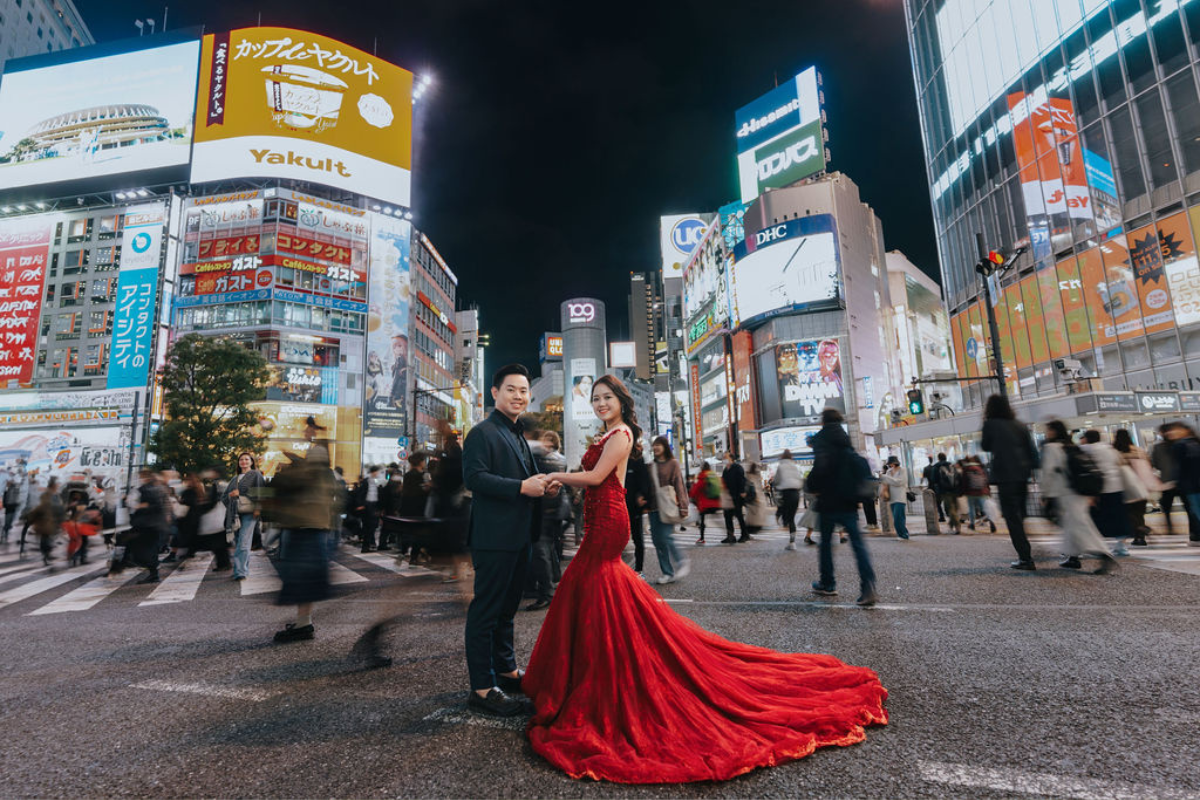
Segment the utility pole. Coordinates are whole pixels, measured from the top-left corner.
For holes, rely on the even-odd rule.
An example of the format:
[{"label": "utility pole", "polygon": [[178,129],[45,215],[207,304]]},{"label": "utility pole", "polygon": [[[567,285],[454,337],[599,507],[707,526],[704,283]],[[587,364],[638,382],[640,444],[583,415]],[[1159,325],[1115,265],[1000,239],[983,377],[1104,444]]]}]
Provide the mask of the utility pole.
[{"label": "utility pole", "polygon": [[998,381],[1000,396],[1007,398],[1007,387],[1005,381],[998,324],[993,301],[989,290],[988,281],[992,276],[996,277],[998,292],[1000,275],[1012,268],[1014,262],[1027,248],[1022,246],[1006,257],[999,251],[988,251],[985,247],[983,233],[977,233],[976,237],[979,259],[975,268],[981,278],[991,341],[992,355],[995,370],[992,376]]}]

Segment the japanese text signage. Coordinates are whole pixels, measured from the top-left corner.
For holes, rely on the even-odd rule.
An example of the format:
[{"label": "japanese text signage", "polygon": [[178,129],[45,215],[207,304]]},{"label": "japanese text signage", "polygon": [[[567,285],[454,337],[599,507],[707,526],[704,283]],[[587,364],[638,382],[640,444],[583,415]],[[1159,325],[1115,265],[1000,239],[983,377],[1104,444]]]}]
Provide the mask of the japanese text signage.
[{"label": "japanese text signage", "polygon": [[44,215],[3,221],[0,225],[0,386],[15,380],[22,384],[30,383],[33,376],[42,295],[46,273],[48,249],[54,220]]},{"label": "japanese text signage", "polygon": [[163,204],[134,207],[127,211],[123,233],[119,283],[117,290],[113,335],[107,385],[109,389],[130,388],[144,388],[147,384],[152,358],[152,348],[164,214]]},{"label": "japanese text signage", "polygon": [[815,67],[810,67],[786,83],[738,110],[735,115],[735,132],[741,200],[746,203],[752,202],[765,189],[785,186],[824,170],[826,165],[818,78]]},{"label": "japanese text signage", "polygon": [[410,205],[413,74],[364,52],[320,35],[285,28],[255,27],[203,38],[191,179],[196,183],[248,176],[274,177],[333,186],[405,206]]}]

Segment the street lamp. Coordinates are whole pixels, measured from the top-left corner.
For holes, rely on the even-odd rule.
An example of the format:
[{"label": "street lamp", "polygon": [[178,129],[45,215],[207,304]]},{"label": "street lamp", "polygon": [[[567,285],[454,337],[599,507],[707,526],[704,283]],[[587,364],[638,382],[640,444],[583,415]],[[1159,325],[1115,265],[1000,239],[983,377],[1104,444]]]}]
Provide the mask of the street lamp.
[{"label": "street lamp", "polygon": [[995,275],[998,292],[1001,276],[1011,268],[1018,257],[1027,250],[1027,246],[1019,247],[1006,257],[1002,251],[985,249],[983,234],[977,232],[976,237],[980,257],[975,267],[977,273],[981,276],[992,347],[995,372],[993,376],[998,382],[1000,395],[1007,398],[1007,387],[1005,382],[997,318],[988,284],[989,279]]}]

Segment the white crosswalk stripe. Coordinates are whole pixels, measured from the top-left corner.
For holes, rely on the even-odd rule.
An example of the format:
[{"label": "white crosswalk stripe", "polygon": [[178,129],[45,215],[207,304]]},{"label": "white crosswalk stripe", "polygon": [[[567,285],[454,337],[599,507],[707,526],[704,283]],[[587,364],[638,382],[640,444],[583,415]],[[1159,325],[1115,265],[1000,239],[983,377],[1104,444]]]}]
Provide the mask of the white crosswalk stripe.
[{"label": "white crosswalk stripe", "polygon": [[213,553],[205,553],[193,557],[171,573],[158,585],[147,599],[141,602],[138,606],[148,606],[184,602],[193,600],[214,558]]},{"label": "white crosswalk stripe", "polygon": [[33,611],[29,612],[28,616],[83,611],[92,608],[118,589],[141,574],[139,571],[130,571],[117,575],[103,575]]},{"label": "white crosswalk stripe", "polygon": [[26,577],[30,574],[36,572],[44,572],[49,569],[42,565],[39,559],[36,561],[28,561],[20,565],[8,567],[0,571],[0,584],[6,583]]},{"label": "white crosswalk stripe", "polygon": [[330,583],[336,585],[350,583],[368,582],[369,578],[359,574],[335,561],[330,561]]},{"label": "white crosswalk stripe", "polygon": [[396,558],[376,552],[363,553],[357,550],[348,547],[343,548],[342,552],[404,577],[410,577],[431,574],[431,570],[417,566],[411,566],[406,562],[401,562]]},{"label": "white crosswalk stripe", "polygon": [[105,565],[97,564],[89,564],[68,569],[13,588],[0,593],[0,609],[4,608],[89,574],[105,569]]},{"label": "white crosswalk stripe", "polygon": [[240,582],[240,593],[244,596],[275,592],[279,590],[282,583],[269,557],[260,551],[255,551],[250,554],[248,573],[246,579]]}]

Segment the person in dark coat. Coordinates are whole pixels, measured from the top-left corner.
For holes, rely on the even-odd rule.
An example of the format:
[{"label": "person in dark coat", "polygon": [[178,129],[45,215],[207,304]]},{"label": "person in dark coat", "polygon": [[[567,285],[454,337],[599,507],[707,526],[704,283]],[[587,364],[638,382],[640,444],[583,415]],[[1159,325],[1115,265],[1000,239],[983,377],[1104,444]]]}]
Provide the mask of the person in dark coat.
[{"label": "person in dark coat", "polygon": [[639,576],[643,576],[645,552],[645,515],[650,503],[653,491],[647,465],[639,458],[629,458],[627,462],[625,483],[626,495],[626,503],[631,529],[631,539],[635,549],[634,568]]},{"label": "person in dark coat", "polygon": [[1178,486],[1178,467],[1175,460],[1175,444],[1168,435],[1173,423],[1164,423],[1159,429],[1161,440],[1152,447],[1150,456],[1151,464],[1158,473],[1158,477],[1167,487],[1162,491],[1159,506],[1165,518],[1168,536],[1175,533],[1171,514],[1175,499],[1179,498],[1187,516],[1189,539],[1194,542],[1200,542],[1200,522],[1189,506],[1186,496]]},{"label": "person in dark coat", "polygon": [[207,550],[214,553],[216,561],[215,571],[224,571],[232,569],[225,526],[223,520],[219,527],[214,525],[209,529],[203,529],[202,521],[220,502],[221,494],[217,485],[217,474],[212,470],[205,470],[201,475],[190,474],[185,478],[185,488],[180,497],[180,502],[188,507],[183,524],[188,533],[189,548],[186,557],[190,557],[198,551]]},{"label": "person in dark coat", "polygon": [[[527,592],[532,590],[533,602],[525,607],[525,611],[537,611],[549,607],[557,583],[561,578],[560,544],[565,523],[570,517],[570,502],[566,492],[560,492],[556,498],[542,498],[541,534],[533,544]],[[555,431],[545,431],[538,441],[539,447],[531,449],[540,472],[547,474],[567,471],[567,462],[561,451],[561,439]]]},{"label": "person in dark coat", "polygon": [[817,496],[816,506],[821,532],[819,547],[819,580],[811,585],[815,594],[826,596],[837,595],[833,561],[832,543],[835,527],[840,526],[848,533],[854,553],[862,589],[857,604],[866,606],[877,603],[876,578],[865,542],[858,524],[858,505],[860,501],[855,484],[861,476],[848,475],[855,460],[853,446],[843,424],[844,418],[840,411],[828,407],[822,413],[822,428],[812,439],[814,462],[808,480],[808,490]]},{"label": "person in dark coat", "polygon": [[127,540],[129,557],[134,564],[145,568],[150,572],[137,583],[155,583],[159,582],[158,563],[158,551],[160,538],[169,528],[167,514],[167,497],[165,489],[155,473],[144,468],[139,474],[140,484],[136,489],[136,503],[130,517],[131,530]]},{"label": "person in dark coat", "polygon": [[1008,527],[1010,538],[1019,558],[1010,565],[1015,569],[1032,570],[1034,566],[1031,548],[1024,526],[1029,479],[1040,461],[1028,428],[1016,419],[1013,410],[1006,397],[997,394],[989,397],[985,407],[981,441],[982,450],[991,454],[990,481],[998,487],[1000,509]]},{"label": "person in dark coat", "polygon": [[[1191,513],[1200,518],[1200,439],[1191,427],[1181,422],[1172,422],[1165,435],[1172,443],[1172,452],[1176,468],[1176,492],[1184,497]],[[1191,542],[1197,542],[1197,538],[1191,538]]]},{"label": "person in dark coat", "polygon": [[[744,516],[744,508],[746,500],[746,475],[744,470],[734,457],[733,452],[726,452],[724,456],[725,466],[721,476],[723,486],[730,496],[731,507],[723,509],[727,535],[722,543],[731,543],[748,541],[750,537],[748,533]],[[734,521],[735,517],[740,527],[740,538],[734,539]]]}]

